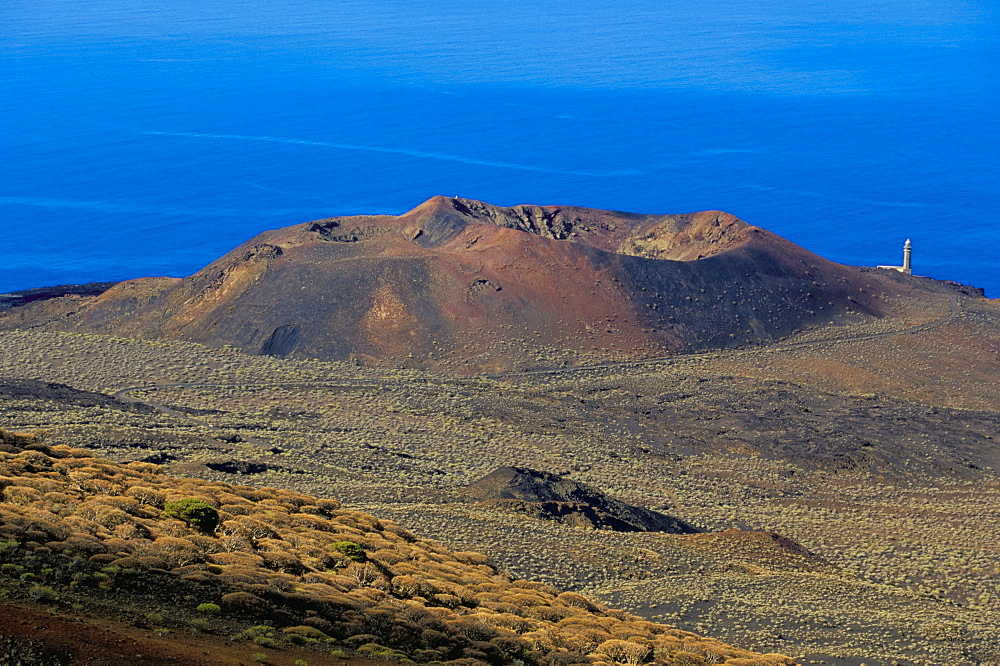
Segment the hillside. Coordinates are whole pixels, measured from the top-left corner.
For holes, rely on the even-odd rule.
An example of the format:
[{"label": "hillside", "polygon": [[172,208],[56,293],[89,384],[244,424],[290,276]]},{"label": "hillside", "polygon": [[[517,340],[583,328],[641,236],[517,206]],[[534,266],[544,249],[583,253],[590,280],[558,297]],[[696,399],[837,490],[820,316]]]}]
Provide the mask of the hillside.
[{"label": "hillside", "polygon": [[717,210],[683,215],[641,215],[558,206],[499,207],[472,200],[435,197],[404,215],[333,218],[262,233],[193,275],[184,279],[148,278],[119,283],[98,296],[70,295],[22,305],[0,314],[0,327],[90,332],[137,337],[186,340],[214,346],[230,345],[250,353],[301,358],[352,359],[368,363],[452,369],[460,373],[569,365],[611,359],[652,357],[674,352],[733,347],[768,342],[816,325],[874,320],[886,314],[903,287],[877,273],[865,273],[827,261],[764,230]]},{"label": "hillside", "polygon": [[[119,461],[157,461],[171,474],[337,498],[353,509],[396,521],[457,551],[483,552],[510,574],[606,601],[643,617],[764,653],[787,653],[804,663],[987,663],[999,648],[995,628],[1000,622],[999,532],[1000,398],[991,379],[1000,371],[1000,303],[915,278],[900,280],[901,288],[924,294],[904,319],[818,329],[774,345],[648,362],[493,377],[467,377],[255,355],[190,343],[32,330],[3,332],[0,355],[0,416],[19,430],[46,429],[52,444],[67,444]],[[500,465],[545,470],[716,533],[710,537],[585,529],[481,504],[460,490]]]},{"label": "hillside", "polygon": [[411,533],[395,523],[341,507],[340,503],[291,491],[170,478],[148,463],[117,464],[65,446],[45,446],[34,437],[0,431],[0,538],[2,585],[15,597],[70,611],[134,618],[133,624],[154,630],[167,626],[253,642],[267,655],[287,645],[318,648],[317,660],[337,645],[344,655],[461,663],[672,663],[791,664],[791,659],[777,655],[761,656],[597,605],[580,596],[543,584],[513,579],[490,566],[486,557],[474,552],[454,552]]},{"label": "hillside", "polygon": [[[511,575],[599,599],[648,619],[763,653],[787,653],[800,661],[857,666],[862,663],[987,663],[1000,647],[994,627],[1000,624],[999,519],[1000,398],[991,379],[1000,371],[1000,303],[938,287],[939,294],[903,279],[902,287],[932,294],[904,320],[813,330],[781,344],[649,362],[494,377],[466,377],[255,355],[190,343],[32,330],[0,332],[0,418],[20,430],[46,429],[52,445],[66,444],[120,462],[157,461],[168,474],[336,498],[354,510],[394,521],[459,551],[483,552]],[[584,529],[480,503],[461,489],[501,466],[543,470],[710,531],[708,536]]]},{"label": "hillside", "polygon": [[[7,429],[48,431],[49,455],[95,456],[153,475],[180,493],[260,492],[269,513],[289,497],[335,497],[344,504],[328,516],[291,508],[320,520],[393,521],[440,543],[426,552],[484,553],[504,581],[528,580],[612,605],[654,623],[767,654],[785,653],[804,663],[988,664],[1000,650],[1000,477],[1000,302],[971,287],[888,271],[836,266],[722,213],[652,216],[558,207],[497,207],[467,200],[435,198],[404,216],[338,218],[265,233],[192,277],[33,291],[0,314],[0,418]],[[198,592],[171,596],[177,622],[156,627],[132,610],[157,606],[157,597],[142,597],[125,617],[113,615],[126,596],[32,581],[50,565],[10,578],[18,613],[35,603],[33,621],[0,624],[21,650],[68,628],[29,596],[33,584],[55,589],[73,619],[90,607],[87,644],[189,646],[196,664],[217,637],[241,634],[256,620],[197,612]],[[768,311],[786,337],[741,339],[733,323]],[[293,663],[292,646],[273,620],[274,662]],[[225,644],[243,656],[219,663],[248,663],[257,645],[242,640]],[[361,659],[346,635],[328,634],[331,648]],[[290,558],[307,542],[273,527]],[[660,516],[705,532],[655,531]],[[196,575],[222,582],[207,551]],[[384,650],[430,649],[411,640],[407,648],[373,632]],[[379,602],[423,603],[386,590]],[[455,635],[448,658],[469,646]],[[162,585],[178,576],[150,567]],[[189,634],[207,621],[218,634]],[[39,556],[23,546],[10,551],[18,558]],[[316,328],[289,324],[316,315]],[[479,613],[460,604],[446,612]]]}]

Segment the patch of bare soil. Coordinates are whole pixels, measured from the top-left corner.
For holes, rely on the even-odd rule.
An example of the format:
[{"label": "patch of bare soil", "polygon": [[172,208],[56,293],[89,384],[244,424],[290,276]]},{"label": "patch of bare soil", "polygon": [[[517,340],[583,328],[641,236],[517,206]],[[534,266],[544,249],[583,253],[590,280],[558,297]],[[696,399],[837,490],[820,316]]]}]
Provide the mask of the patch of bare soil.
[{"label": "patch of bare soil", "polygon": [[[232,666],[265,663],[278,666],[291,665],[299,659],[311,665],[363,666],[385,663],[355,658],[341,658],[289,646],[279,650],[265,650],[249,642],[183,632],[159,633],[95,617],[80,615],[56,615],[42,609],[0,602],[0,646],[6,654],[0,654],[0,665],[9,657],[16,656],[21,664],[91,664],[95,666],[120,666],[124,664],[141,664],[151,666]],[[263,660],[258,655],[266,655]]]}]

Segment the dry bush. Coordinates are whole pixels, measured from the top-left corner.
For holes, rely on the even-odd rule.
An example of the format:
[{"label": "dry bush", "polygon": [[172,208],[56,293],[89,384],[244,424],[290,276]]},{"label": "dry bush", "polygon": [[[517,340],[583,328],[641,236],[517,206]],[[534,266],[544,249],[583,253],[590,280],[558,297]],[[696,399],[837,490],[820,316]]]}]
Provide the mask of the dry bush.
[{"label": "dry bush", "polygon": [[542,597],[522,592],[516,592],[518,593],[505,595],[505,600],[518,606],[525,609],[546,604],[546,600]]},{"label": "dry bush", "polygon": [[487,613],[478,615],[480,621],[487,625],[512,631],[518,634],[522,634],[528,631],[532,627],[531,623],[522,617],[511,613]]},{"label": "dry bush", "polygon": [[120,509],[102,504],[93,503],[86,506],[92,510],[91,520],[101,526],[107,529],[112,529],[124,523],[133,523],[132,517]]},{"label": "dry bush", "polygon": [[3,498],[5,502],[17,505],[29,505],[42,499],[42,492],[30,487],[19,485],[12,485],[4,488],[3,493]]},{"label": "dry bush", "polygon": [[355,577],[344,575],[330,575],[328,574],[326,578],[327,583],[341,591],[346,592],[357,588],[360,584]]},{"label": "dry bush", "polygon": [[269,579],[260,569],[258,565],[242,564],[235,564],[231,565],[224,565],[223,571],[218,574],[218,580],[230,587],[258,592],[269,589]]},{"label": "dry bush", "polygon": [[[314,505],[316,500],[314,497],[286,489],[275,490],[274,499],[287,508],[291,508],[298,509],[304,506],[310,505]],[[295,511],[290,512],[295,514]]]},{"label": "dry bush", "polygon": [[259,502],[263,500],[272,498],[273,489],[261,488],[255,488],[248,486],[233,486],[228,490],[231,494],[254,503]]},{"label": "dry bush", "polygon": [[251,504],[222,504],[219,509],[220,518],[220,522],[231,519],[236,516],[246,516],[251,514],[254,510]]},{"label": "dry bush", "polygon": [[270,526],[259,520],[255,517],[241,516],[237,516],[231,520],[225,521],[217,527],[216,533],[221,535],[238,536],[242,537],[252,542],[262,539],[272,539],[277,537],[278,533]]},{"label": "dry bush", "polygon": [[390,582],[393,593],[401,597],[406,598],[421,595],[423,588],[422,582],[412,576],[400,575],[392,578]]},{"label": "dry bush", "polygon": [[278,572],[293,574],[298,576],[305,572],[307,569],[299,559],[283,551],[268,551],[260,554],[262,558],[262,565],[266,568]]},{"label": "dry bush", "polygon": [[169,568],[181,567],[193,563],[203,561],[203,557],[195,545],[186,539],[167,536],[160,536],[136,553],[144,556],[157,557],[167,562]]},{"label": "dry bush", "polygon": [[132,498],[140,504],[158,508],[162,508],[166,500],[164,493],[148,486],[140,485],[135,485],[128,488],[123,494],[127,497]]},{"label": "dry bush", "polygon": [[418,537],[411,532],[403,528],[397,524],[391,521],[384,521],[383,524],[387,538],[394,535],[406,542],[411,543],[418,541]]},{"label": "dry bush", "polygon": [[133,559],[142,567],[166,570],[169,568],[169,563],[161,558],[150,556],[140,556]]},{"label": "dry bush", "polygon": [[342,507],[341,503],[334,499],[321,498],[314,500],[314,504],[320,511],[329,516]]},{"label": "dry bush", "polygon": [[595,604],[581,595],[571,592],[565,592],[558,595],[557,599],[566,605],[584,609],[590,612],[598,612],[602,610],[599,606]]},{"label": "dry bush", "polygon": [[219,543],[223,550],[230,553],[241,551],[246,552],[252,552],[254,544],[250,539],[240,534],[217,534]]},{"label": "dry bush", "polygon": [[101,542],[109,552],[122,553],[127,553],[139,551],[146,547],[152,543],[152,539],[135,538],[126,540],[112,536],[109,538],[103,538]]},{"label": "dry bush", "polygon": [[93,495],[103,495],[116,496],[125,492],[126,488],[123,484],[113,482],[104,478],[91,478],[82,480],[80,484],[81,489]]},{"label": "dry bush", "polygon": [[235,487],[231,487],[228,489],[221,489],[215,494],[221,504],[241,505],[249,507],[254,507],[256,503],[234,492]]},{"label": "dry bush", "polygon": [[262,566],[263,560],[260,556],[250,552],[241,552],[228,552],[214,553],[207,556],[206,559],[215,564],[228,567],[235,565],[253,567]]},{"label": "dry bush", "polygon": [[490,559],[485,555],[481,553],[470,551],[462,551],[453,553],[453,556],[456,561],[466,565],[487,565]]},{"label": "dry bush", "polygon": [[684,651],[678,651],[670,654],[671,663],[676,664],[679,666],[705,666],[709,663],[700,655],[695,653]]},{"label": "dry bush", "polygon": [[301,545],[296,545],[294,551],[296,555],[308,569],[329,570],[337,568],[343,561],[333,557],[332,554],[310,543],[306,543]]},{"label": "dry bush", "polygon": [[193,544],[199,553],[206,555],[218,553],[223,551],[222,545],[219,542],[219,540],[202,534],[191,534],[186,537],[186,540]]},{"label": "dry bush", "polygon": [[270,610],[271,605],[263,599],[255,595],[245,592],[240,591],[223,595],[221,599],[221,606],[226,612],[238,615],[242,615],[250,617],[257,617],[266,613]]},{"label": "dry bush", "polygon": [[34,433],[23,433],[8,431],[0,428],[0,443],[13,448],[13,449],[20,448],[33,444],[39,444],[44,437],[44,431],[37,431]]},{"label": "dry bush", "polygon": [[119,538],[124,540],[145,539],[149,539],[151,535],[150,531],[141,524],[130,522],[123,522],[112,529],[113,534]]},{"label": "dry bush", "polygon": [[354,562],[349,565],[344,572],[346,576],[355,580],[360,586],[367,587],[376,587],[382,589],[389,589],[391,586],[389,582],[381,572],[376,567],[369,563],[360,563]]},{"label": "dry bush", "polygon": [[87,510],[83,512],[85,515],[68,515],[61,519],[61,523],[68,528],[76,532],[81,532],[93,535],[102,530],[102,526],[96,522],[87,517],[88,515],[93,516],[95,512]]},{"label": "dry bush", "polygon": [[73,533],[62,540],[47,543],[46,546],[56,552],[60,552],[69,555],[76,555],[86,557],[101,553],[107,552],[107,545],[89,534]]},{"label": "dry bush", "polygon": [[161,472],[160,467],[156,464],[138,461],[133,461],[124,464],[124,466],[135,472],[139,478],[149,475],[155,475]]},{"label": "dry bush", "polygon": [[318,599],[339,594],[342,590],[335,587],[324,582],[310,582],[297,585],[296,589],[308,597]]},{"label": "dry bush", "polygon": [[316,531],[327,531],[331,529],[331,525],[330,521],[318,513],[295,513],[291,516],[293,526],[305,528]]},{"label": "dry bush", "polygon": [[460,616],[446,624],[457,634],[464,635],[474,641],[487,641],[498,635],[499,630],[479,620],[479,617]]},{"label": "dry bush", "polygon": [[438,594],[433,594],[428,597],[427,602],[436,606],[443,606],[446,608],[457,608],[463,605],[461,597],[446,593],[440,593]]},{"label": "dry bush", "polygon": [[155,518],[159,516],[159,511],[143,505],[133,498],[122,496],[109,496],[107,497],[100,497],[92,501],[99,504],[117,509],[135,517],[150,519]]},{"label": "dry bush", "polygon": [[18,486],[32,488],[44,494],[52,493],[61,490],[64,484],[57,480],[43,477],[40,475],[30,477],[20,477],[18,480]]},{"label": "dry bush", "polygon": [[71,496],[61,492],[46,492],[42,498],[42,504],[61,518],[70,515],[77,502]]},{"label": "dry bush", "polygon": [[372,602],[376,605],[386,601],[389,596],[384,590],[369,586],[357,587],[354,593],[359,600],[363,603]]},{"label": "dry bush", "polygon": [[24,526],[26,533],[30,532],[39,533],[45,538],[58,540],[64,538],[70,534],[70,530],[60,521],[58,517],[46,511],[40,511],[33,508],[26,509]]}]

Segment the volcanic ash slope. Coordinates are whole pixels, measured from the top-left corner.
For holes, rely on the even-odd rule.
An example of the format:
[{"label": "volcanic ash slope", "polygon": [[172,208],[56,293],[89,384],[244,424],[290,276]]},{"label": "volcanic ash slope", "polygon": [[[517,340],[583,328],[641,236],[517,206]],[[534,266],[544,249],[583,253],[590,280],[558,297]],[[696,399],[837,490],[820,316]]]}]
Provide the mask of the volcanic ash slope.
[{"label": "volcanic ash slope", "polygon": [[262,233],[185,279],[149,278],[121,282],[98,297],[73,295],[15,308],[0,315],[0,327],[36,326],[152,338],[183,339],[213,346],[232,345],[251,353],[431,367],[447,366],[468,372],[550,366],[610,359],[653,357],[670,353],[768,342],[810,326],[882,316],[885,298],[901,288],[886,278],[832,263],[764,230],[718,210],[682,215],[643,215],[560,206],[500,207],[472,200],[434,197],[406,214],[333,218]]}]

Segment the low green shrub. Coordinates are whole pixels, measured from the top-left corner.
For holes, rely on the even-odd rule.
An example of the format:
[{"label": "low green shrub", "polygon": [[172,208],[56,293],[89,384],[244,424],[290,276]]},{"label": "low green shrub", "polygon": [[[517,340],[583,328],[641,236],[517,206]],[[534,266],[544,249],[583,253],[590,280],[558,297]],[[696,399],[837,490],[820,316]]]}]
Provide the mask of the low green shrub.
[{"label": "low green shrub", "polygon": [[385,646],[375,643],[367,643],[357,648],[357,652],[381,659],[392,661],[407,663],[415,663],[405,654],[397,651]]},{"label": "low green shrub", "polygon": [[51,587],[39,585],[32,585],[28,592],[30,597],[37,602],[44,603],[49,603],[57,601],[59,597],[58,593]]},{"label": "low green shrub", "polygon": [[203,603],[198,605],[196,610],[201,613],[209,615],[219,615],[221,612],[221,608],[218,604],[210,603]]},{"label": "low green shrub", "polygon": [[262,647],[272,648],[276,648],[280,647],[279,637],[281,636],[275,628],[267,625],[257,625],[251,627],[236,635],[235,638],[247,639]]},{"label": "low green shrub", "polygon": [[301,645],[308,644],[316,644],[322,642],[333,642],[333,639],[320,630],[310,626],[302,625],[284,628],[282,631],[286,640],[292,643]]},{"label": "low green shrub", "polygon": [[211,624],[207,618],[200,617],[190,618],[187,624],[190,627],[198,631],[205,633],[211,633]]},{"label": "low green shrub", "polygon": [[192,527],[208,534],[212,534],[219,523],[219,515],[216,509],[203,500],[192,498],[178,500],[169,502],[164,505],[164,513],[182,520]]},{"label": "low green shrub", "polygon": [[349,541],[339,541],[331,544],[329,548],[341,553],[356,562],[363,562],[367,560],[367,556],[364,550],[359,544]]}]

